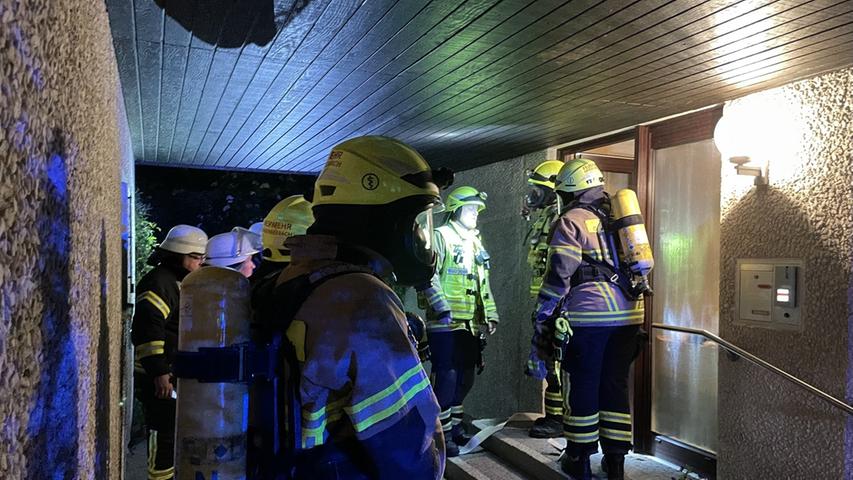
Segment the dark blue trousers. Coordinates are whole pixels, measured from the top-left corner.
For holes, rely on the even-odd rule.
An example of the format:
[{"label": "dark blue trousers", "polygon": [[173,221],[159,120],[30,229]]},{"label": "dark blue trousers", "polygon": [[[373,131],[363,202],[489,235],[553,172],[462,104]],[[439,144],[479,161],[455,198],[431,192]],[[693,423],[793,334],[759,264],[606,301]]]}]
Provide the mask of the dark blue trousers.
[{"label": "dark blue trousers", "polygon": [[573,327],[573,333],[568,344],[564,347],[562,368],[567,376],[569,410],[564,413],[564,432],[567,439],[567,453],[572,456],[588,455],[597,451],[599,441],[605,454],[625,454],[632,448],[630,405],[628,396],[628,379],[630,366],[638,350],[638,325],[612,327]]}]

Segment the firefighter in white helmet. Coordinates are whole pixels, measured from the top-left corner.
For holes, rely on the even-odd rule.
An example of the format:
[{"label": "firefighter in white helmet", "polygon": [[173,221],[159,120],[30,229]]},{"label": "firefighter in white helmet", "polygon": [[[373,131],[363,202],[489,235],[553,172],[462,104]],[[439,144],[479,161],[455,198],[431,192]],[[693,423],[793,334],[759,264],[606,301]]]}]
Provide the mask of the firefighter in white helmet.
[{"label": "firefighter in white helmet", "polygon": [[248,278],[252,276],[255,266],[252,260],[252,256],[259,252],[253,238],[252,233],[245,229],[236,228],[230,232],[219,234],[211,237],[206,246],[204,264],[228,268],[238,271]]},{"label": "firefighter in white helmet", "polygon": [[[548,238],[552,225],[558,216],[558,203],[554,189],[556,176],[564,164],[560,160],[546,160],[538,165],[528,175],[527,182],[529,186],[524,198],[523,216],[529,219],[531,213],[537,214],[525,238],[525,243],[528,250],[527,260],[530,271],[530,294],[534,299],[538,295],[546,269],[548,253]],[[545,416],[536,420],[529,432],[530,436],[536,438],[553,438],[562,436],[563,399],[560,366],[558,361],[544,362],[533,356],[528,362],[526,373],[537,378],[545,377],[546,385],[544,396]]]},{"label": "firefighter in white helmet", "polygon": [[287,384],[296,418],[290,424],[298,424],[291,447],[296,479],[373,478],[437,479],[443,476],[443,441],[438,421],[438,405],[408,332],[403,306],[387,282],[414,285],[429,282],[435,267],[435,255],[432,249],[432,211],[441,205],[438,187],[425,160],[412,148],[389,137],[363,136],[335,145],[315,185],[313,213],[316,220],[305,236],[294,236],[286,242],[292,261],[279,278],[275,294],[282,301],[276,327],[285,331],[292,349]]},{"label": "firefighter in white helmet", "polygon": [[[557,174],[555,190],[565,206],[550,235],[547,266],[534,314],[535,330],[532,343],[535,353],[546,362],[561,357],[565,385],[569,385],[563,423],[567,446],[562,462],[562,470],[575,480],[592,479],[589,456],[598,450],[599,442],[604,453],[602,465],[610,479],[624,479],[624,456],[631,447],[631,419],[628,395],[628,371],[639,349],[644,311],[643,288],[635,289],[619,258],[613,232],[620,227],[612,221],[610,197],[604,192],[604,176],[592,160],[576,159],[565,164]],[[640,214],[627,219],[633,229],[641,226]]]},{"label": "firefighter in white helmet", "polygon": [[137,294],[132,327],[132,342],[135,348],[135,367],[134,372],[135,395],[143,405],[145,420],[149,435],[148,448],[148,479],[153,480],[167,480],[174,475],[174,458],[175,401],[173,397],[172,365],[176,349],[179,326],[179,308],[180,284],[184,277],[201,266],[208,238],[203,230],[189,225],[177,225],[170,230],[148,262],[157,265],[139,281],[136,288]]}]

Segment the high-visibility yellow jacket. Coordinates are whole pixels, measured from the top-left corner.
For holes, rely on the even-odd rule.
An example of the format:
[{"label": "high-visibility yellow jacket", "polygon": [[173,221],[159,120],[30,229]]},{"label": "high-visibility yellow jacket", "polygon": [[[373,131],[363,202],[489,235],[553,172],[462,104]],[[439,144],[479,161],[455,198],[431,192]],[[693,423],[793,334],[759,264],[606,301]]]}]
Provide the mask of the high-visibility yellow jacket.
[{"label": "high-visibility yellow jacket", "polygon": [[[435,230],[434,247],[437,254],[437,269],[430,286],[420,293],[427,306],[427,328],[431,331],[447,331],[468,329],[473,333],[478,333],[479,325],[499,321],[496,305],[490,288],[489,271],[489,255],[483,246],[477,230],[469,230],[452,220]],[[453,321],[448,325],[438,321],[439,315],[444,312],[450,312]]]},{"label": "high-visibility yellow jacket", "polygon": [[[439,458],[434,439],[439,411],[439,407],[427,375],[409,338],[407,321],[400,299],[382,279],[391,274],[391,264],[373,251],[363,249],[363,258],[371,259],[368,266],[374,273],[349,273],[333,277],[317,286],[300,307],[285,334],[293,346],[299,366],[299,402],[301,406],[301,447],[306,450],[325,444],[354,440],[364,442],[390,428],[413,412],[423,420],[423,430],[411,438],[402,438],[394,444],[400,451],[374,452],[365,447],[365,453],[374,464],[381,463],[389,469],[394,462],[412,458]],[[320,235],[292,236],[287,242],[293,261],[281,274],[278,284],[303,275],[311,275],[351,265],[338,259],[339,245],[335,237]]]},{"label": "high-visibility yellow jacket", "polygon": [[[544,280],[537,299],[536,321],[540,322],[549,317],[562,299],[562,316],[567,319],[572,327],[601,326],[615,326],[639,324],[643,322],[644,306],[642,298],[636,301],[629,299],[615,283],[607,281],[590,281],[571,287],[571,278],[579,268],[587,265],[581,255],[586,254],[593,259],[613,264],[607,244],[602,244],[603,226],[598,216],[587,209],[576,207],[565,210],[553,226],[548,251],[548,262]],[[579,197],[581,203],[591,204],[604,198],[603,188],[594,188]]]},{"label": "high-visibility yellow jacket", "polygon": [[528,247],[528,265],[530,269],[531,279],[529,292],[531,297],[535,298],[538,294],[542,284],[546,269],[548,256],[548,238],[552,225],[558,216],[557,205],[552,205],[539,210],[538,215],[536,219],[531,226],[526,237],[526,243]]}]

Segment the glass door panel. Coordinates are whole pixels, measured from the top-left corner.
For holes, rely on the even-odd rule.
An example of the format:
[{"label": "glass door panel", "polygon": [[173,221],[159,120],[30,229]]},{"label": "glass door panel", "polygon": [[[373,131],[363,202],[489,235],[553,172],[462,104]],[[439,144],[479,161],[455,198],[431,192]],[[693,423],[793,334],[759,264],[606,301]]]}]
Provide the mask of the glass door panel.
[{"label": "glass door panel", "polygon": [[[720,157],[711,139],[653,151],[654,179],[654,231],[650,232],[653,237],[655,265],[653,275],[654,297],[652,322],[700,328],[717,334],[719,317]],[[652,431],[713,453],[717,452],[717,348],[700,337],[655,330],[652,347]]]}]

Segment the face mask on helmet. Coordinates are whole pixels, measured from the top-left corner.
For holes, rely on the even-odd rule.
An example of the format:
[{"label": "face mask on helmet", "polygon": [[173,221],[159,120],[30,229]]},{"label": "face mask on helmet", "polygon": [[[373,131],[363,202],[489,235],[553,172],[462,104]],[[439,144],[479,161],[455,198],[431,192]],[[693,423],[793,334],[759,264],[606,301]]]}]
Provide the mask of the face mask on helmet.
[{"label": "face mask on helmet", "polygon": [[525,206],[531,209],[538,209],[543,208],[553,203],[555,196],[552,190],[540,185],[531,185],[528,190],[524,198]]},{"label": "face mask on helmet", "polygon": [[435,266],[435,253],[433,249],[433,214],[443,211],[443,207],[439,205],[430,205],[427,209],[407,218],[396,224],[396,231],[393,236],[402,239],[402,244],[389,253],[389,259],[394,267],[397,283],[409,286],[419,286],[429,282],[434,272]]}]

